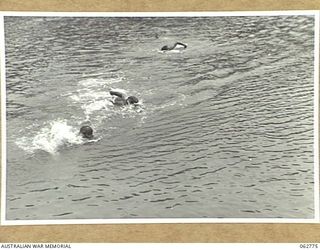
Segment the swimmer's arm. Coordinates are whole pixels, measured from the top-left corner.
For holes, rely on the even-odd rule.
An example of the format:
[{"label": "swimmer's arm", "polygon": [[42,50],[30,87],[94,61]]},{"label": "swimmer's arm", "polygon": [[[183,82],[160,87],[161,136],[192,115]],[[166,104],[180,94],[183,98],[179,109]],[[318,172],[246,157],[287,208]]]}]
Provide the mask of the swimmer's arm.
[{"label": "swimmer's arm", "polygon": [[91,139],[87,140],[84,144],[91,144],[97,142],[101,140],[101,138],[97,138],[95,139]]},{"label": "swimmer's arm", "polygon": [[120,92],[111,90],[110,91],[109,93],[112,95],[119,96],[117,97],[124,98],[124,94]]},{"label": "swimmer's arm", "polygon": [[184,47],[185,48],[187,48],[187,45],[180,42],[176,42],[174,46],[174,47],[178,45],[180,45]]}]

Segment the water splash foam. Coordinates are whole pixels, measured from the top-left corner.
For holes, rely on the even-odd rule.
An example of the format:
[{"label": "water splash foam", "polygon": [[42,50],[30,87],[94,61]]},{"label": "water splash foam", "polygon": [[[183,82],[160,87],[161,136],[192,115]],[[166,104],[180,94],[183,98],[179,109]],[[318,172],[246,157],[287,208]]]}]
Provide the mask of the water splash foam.
[{"label": "water splash foam", "polygon": [[63,146],[70,145],[75,145],[83,143],[83,139],[79,135],[79,130],[67,124],[67,121],[63,120],[56,120],[58,121],[53,121],[46,125],[35,134],[30,137],[22,137],[17,140],[16,143],[20,148],[29,153],[33,153],[38,150],[42,150],[47,152],[51,154],[57,154],[59,149]]},{"label": "water splash foam", "polygon": [[[101,122],[100,120],[108,116],[108,112],[104,112],[101,115],[101,111],[108,111],[113,107],[111,95],[109,93],[110,85],[115,84],[122,81],[124,77],[119,77],[115,78],[111,78],[106,80],[98,79],[87,79],[79,82],[79,88],[76,92],[69,95],[73,102],[80,104],[83,111],[88,122],[93,117],[97,118]],[[105,87],[108,86],[108,88]]]}]

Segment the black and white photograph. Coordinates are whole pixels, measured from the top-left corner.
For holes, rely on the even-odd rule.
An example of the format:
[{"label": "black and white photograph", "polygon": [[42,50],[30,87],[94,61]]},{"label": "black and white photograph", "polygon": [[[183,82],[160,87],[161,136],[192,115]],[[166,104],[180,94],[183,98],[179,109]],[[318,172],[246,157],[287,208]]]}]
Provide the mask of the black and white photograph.
[{"label": "black and white photograph", "polygon": [[318,117],[319,15],[316,11],[294,12],[228,13],[102,13],[98,14],[78,13],[1,13],[1,41],[2,181],[1,224],[23,224],[168,222],[319,222]]}]

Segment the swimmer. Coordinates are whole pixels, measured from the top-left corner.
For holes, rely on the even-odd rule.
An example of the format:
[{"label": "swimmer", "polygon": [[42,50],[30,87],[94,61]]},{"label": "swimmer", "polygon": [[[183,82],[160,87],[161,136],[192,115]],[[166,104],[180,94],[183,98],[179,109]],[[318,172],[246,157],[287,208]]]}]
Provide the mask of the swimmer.
[{"label": "swimmer", "polygon": [[176,49],[186,49],[187,47],[187,45],[180,42],[176,42],[173,46],[170,46],[166,45],[161,48],[161,51],[168,51]]},{"label": "swimmer", "polygon": [[138,98],[134,96],[130,96],[127,98],[125,98],[124,94],[118,91],[113,91],[112,89],[109,93],[113,96],[117,96],[116,97],[113,101],[111,101],[114,105],[121,106],[133,104],[137,104],[139,102]]},{"label": "swimmer", "polygon": [[93,137],[93,129],[89,126],[82,126],[79,133],[81,134],[83,138],[92,139]]}]

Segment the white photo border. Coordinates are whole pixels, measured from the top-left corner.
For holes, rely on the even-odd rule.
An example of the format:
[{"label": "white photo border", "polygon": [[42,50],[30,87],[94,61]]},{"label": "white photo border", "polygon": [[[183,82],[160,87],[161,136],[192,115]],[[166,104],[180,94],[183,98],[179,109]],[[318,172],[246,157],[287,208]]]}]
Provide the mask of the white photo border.
[{"label": "white photo border", "polygon": [[[319,24],[320,11],[314,10],[300,10],[298,11],[250,11],[216,12],[143,12],[54,12],[0,11],[0,50],[1,102],[1,196],[0,225],[39,225],[62,224],[148,224],[155,223],[159,224],[172,223],[320,223],[319,210],[319,50],[320,22]],[[52,17],[187,17],[209,17],[213,16],[220,17],[226,16],[230,17],[235,16],[283,16],[286,15],[310,15],[314,16],[314,116],[314,219],[297,219],[275,218],[179,218],[158,218],[138,219],[134,218],[130,219],[76,219],[54,220],[6,220],[6,157],[7,153],[6,146],[6,86],[5,63],[4,17],[9,16],[29,16],[35,17],[39,16]]]}]

